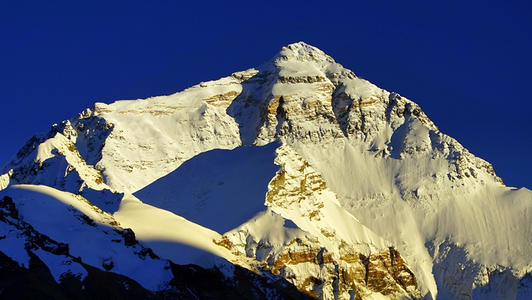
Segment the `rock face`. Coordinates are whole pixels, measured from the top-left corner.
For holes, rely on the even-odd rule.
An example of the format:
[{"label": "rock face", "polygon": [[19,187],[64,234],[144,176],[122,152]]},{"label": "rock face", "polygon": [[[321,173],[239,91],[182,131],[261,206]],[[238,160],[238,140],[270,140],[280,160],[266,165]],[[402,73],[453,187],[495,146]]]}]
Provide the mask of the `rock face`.
[{"label": "rock face", "polygon": [[[32,137],[0,173],[0,196],[13,198],[19,210],[27,211],[23,221],[42,233],[36,224],[43,224],[39,214],[26,209],[34,197],[15,191],[17,184],[52,196],[50,203],[61,203],[75,207],[74,220],[84,220],[83,226],[99,229],[102,223],[121,232],[125,251],[153,253],[152,264],[169,264],[168,268],[154,268],[163,276],[149,283],[126,270],[119,274],[129,277],[149,292],[178,293],[177,264],[198,264],[208,270],[215,270],[230,280],[240,277],[246,298],[297,297],[292,294],[279,294],[279,288],[289,290],[292,285],[309,297],[324,299],[422,298],[455,299],[475,297],[496,298],[532,298],[530,279],[532,244],[531,220],[532,191],[506,187],[488,162],[476,157],[455,140],[441,132],[416,103],[398,94],[384,90],[357,76],[320,50],[301,42],[286,46],[271,60],[256,68],[236,73],[216,81],[204,82],[176,94],[138,100],[118,101],[110,104],[98,103],[69,120],[53,126],[48,133]],[[106,272],[120,270],[120,264],[104,253],[90,256],[86,251],[79,254],[82,264]],[[0,240],[1,251],[22,268],[28,268],[24,247],[12,247]],[[66,228],[55,226],[61,238],[55,241],[75,249],[78,242]],[[66,259],[42,260],[51,270],[62,270],[55,281],[60,285]],[[15,234],[9,244],[25,243]],[[137,256],[130,258],[141,266],[147,262]],[[8,232],[13,224],[4,222],[4,231]]]},{"label": "rock face", "polygon": [[[355,295],[361,299],[376,293],[395,298],[418,298],[420,294],[414,274],[406,265],[399,253],[392,247],[387,248],[386,243],[339,206],[336,196],[327,189],[327,184],[315,170],[288,146],[277,147],[276,163],[282,167],[269,184],[265,202],[268,211],[236,229],[225,234],[217,242],[237,255],[246,256],[256,261],[256,269],[266,270],[287,280],[303,291],[314,297],[322,299],[348,299]],[[275,233],[290,231],[290,235],[280,240]],[[291,220],[295,225],[294,229],[285,228],[286,224],[285,220]],[[343,225],[334,219],[342,219]]]}]

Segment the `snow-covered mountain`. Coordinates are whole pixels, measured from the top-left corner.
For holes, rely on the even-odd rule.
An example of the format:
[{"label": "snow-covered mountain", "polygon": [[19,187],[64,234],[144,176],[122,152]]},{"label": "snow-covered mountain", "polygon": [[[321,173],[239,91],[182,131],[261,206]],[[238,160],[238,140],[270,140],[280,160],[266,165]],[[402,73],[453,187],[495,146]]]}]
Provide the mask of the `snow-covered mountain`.
[{"label": "snow-covered mountain", "polygon": [[315,47],[300,42],[283,47],[279,54],[263,65],[216,80],[202,83],[173,95],[96,104],[69,120],[53,125],[48,133],[33,136],[0,173],[0,256],[3,265],[16,269],[27,282],[25,270],[33,270],[37,261],[53,278],[53,284],[64,286],[73,280],[84,290],[104,275],[117,285],[115,293],[126,293],[131,287],[150,295],[177,295],[181,297],[215,297],[195,274],[203,274],[211,282],[241,298],[400,299],[410,298],[467,299],[531,299],[532,295],[532,191],[506,187],[488,162],[476,157],[455,140],[441,132],[415,102],[382,89],[361,78]]}]

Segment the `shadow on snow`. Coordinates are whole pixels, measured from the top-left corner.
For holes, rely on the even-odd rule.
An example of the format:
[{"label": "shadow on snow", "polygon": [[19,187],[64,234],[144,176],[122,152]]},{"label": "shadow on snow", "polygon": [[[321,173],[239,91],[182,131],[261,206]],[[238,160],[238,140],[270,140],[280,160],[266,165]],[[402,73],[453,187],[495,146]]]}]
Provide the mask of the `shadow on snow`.
[{"label": "shadow on snow", "polygon": [[279,167],[274,164],[275,150],[279,145],[276,141],[264,146],[244,146],[229,150],[216,149],[199,154],[184,163],[174,171],[133,194],[145,203],[170,211],[189,220],[219,233],[223,233],[235,228],[247,221],[266,208],[264,204],[268,183],[274,176]]}]

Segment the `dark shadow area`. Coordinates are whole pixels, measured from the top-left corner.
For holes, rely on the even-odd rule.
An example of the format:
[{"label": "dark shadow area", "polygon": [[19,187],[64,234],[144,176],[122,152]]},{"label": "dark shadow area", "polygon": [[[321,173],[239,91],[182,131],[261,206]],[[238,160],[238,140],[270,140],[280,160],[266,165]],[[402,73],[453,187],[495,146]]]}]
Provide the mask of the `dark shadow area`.
[{"label": "dark shadow area", "polygon": [[[438,288],[438,299],[448,300],[461,298],[478,299],[532,299],[532,274],[528,273],[521,278],[517,278],[510,269],[488,271],[489,280],[487,284],[483,286],[476,286],[473,274],[482,273],[484,266],[469,259],[465,250],[449,241],[444,241],[437,250],[431,242],[425,244],[431,256],[433,256],[435,251],[441,252],[450,247],[450,249],[444,259],[433,266],[433,272]],[[461,290],[459,285],[464,286]]]},{"label": "dark shadow area", "polygon": [[106,122],[106,120],[97,116],[92,116],[84,118],[79,114],[80,119],[71,119],[71,126],[77,131],[76,147],[78,151],[87,164],[95,166],[97,162],[101,161],[102,150],[105,144],[105,141],[112,131],[113,125]]},{"label": "dark shadow area", "polygon": [[472,297],[474,299],[505,299],[528,300],[532,299],[532,273],[528,273],[520,279],[515,276],[510,270],[501,271],[495,270],[489,274],[489,282],[487,285],[478,287],[473,290]]},{"label": "dark shadow area", "polygon": [[386,122],[390,123],[391,122],[393,109],[397,107],[398,103],[398,102],[401,98],[402,97],[398,94],[393,92],[391,92],[388,97],[389,102],[386,108],[385,113]]},{"label": "dark shadow area", "polygon": [[[217,255],[198,247],[174,241],[162,240],[146,240],[139,238],[138,243],[144,247],[152,250],[160,258],[169,260],[176,264],[182,265],[193,264],[204,268],[208,268],[214,265],[216,261],[220,259]],[[190,235],[194,235],[194,232],[190,232]]]},{"label": "dark shadow area", "polygon": [[124,276],[115,273],[103,271],[88,265],[81,263],[88,273],[87,277],[82,282],[77,276],[64,276],[61,282],[57,283],[52,276],[47,266],[35,255],[28,251],[31,259],[28,268],[21,267],[14,261],[0,251],[0,298],[3,299],[149,299],[152,293],[145,289],[136,282]]},{"label": "dark shadow area", "polygon": [[391,137],[389,146],[393,147],[390,153],[390,157],[394,158],[395,159],[401,159],[400,155],[403,149],[403,143],[405,139],[405,138],[409,132],[409,128],[408,128],[410,120],[409,116],[405,120],[405,122],[396,129]]},{"label": "dark shadow area", "polygon": [[280,145],[276,142],[263,146],[244,146],[229,150],[216,149],[199,154],[184,163],[171,173],[157,180],[134,194],[145,203],[170,211],[200,225],[221,233],[229,231],[247,221],[266,208],[264,204],[268,184],[275,174],[279,167],[274,164],[275,150]]},{"label": "dark shadow area", "polygon": [[279,69],[269,66],[264,66],[257,74],[241,82],[242,87],[242,91],[231,103],[226,112],[229,116],[233,117],[239,128],[240,137],[243,145],[251,145],[257,137],[259,128],[261,128],[267,120],[264,115],[268,108],[270,102],[274,100],[271,93],[273,84],[277,81]]},{"label": "dark shadow area", "polygon": [[332,95],[331,106],[337,122],[345,137],[348,137],[349,133],[349,112],[351,111],[352,107],[353,100],[345,93],[345,86],[341,85],[334,90]]},{"label": "dark shadow area", "polygon": [[[175,294],[176,298],[183,299],[295,299],[315,299],[297,290],[297,288],[281,277],[269,274],[265,276],[259,275],[241,267],[233,265],[232,275],[231,279],[226,278],[222,272],[216,268],[210,269],[204,269],[194,265],[172,265],[172,271],[174,275],[174,281],[170,283],[179,291],[184,291],[180,294]],[[164,295],[170,298],[175,295]]]},{"label": "dark shadow area", "polygon": [[239,266],[233,266],[233,279],[226,278],[222,272],[216,268],[205,269],[195,265],[178,265],[170,263],[173,278],[164,290],[156,292],[149,291],[130,278],[111,272],[101,270],[85,264],[81,263],[88,273],[87,277],[81,281],[77,276],[64,276],[59,284],[54,280],[47,266],[35,255],[29,252],[31,258],[29,268],[24,268],[0,251],[0,299],[164,299],[271,299],[272,294],[277,299],[314,299],[299,291],[291,284],[281,277],[261,276]]},{"label": "dark shadow area", "polygon": [[96,206],[102,210],[112,214],[119,210],[120,203],[124,195],[123,193],[113,192],[107,188],[102,190],[95,190],[88,188],[86,188],[79,194],[91,202],[90,203]]}]

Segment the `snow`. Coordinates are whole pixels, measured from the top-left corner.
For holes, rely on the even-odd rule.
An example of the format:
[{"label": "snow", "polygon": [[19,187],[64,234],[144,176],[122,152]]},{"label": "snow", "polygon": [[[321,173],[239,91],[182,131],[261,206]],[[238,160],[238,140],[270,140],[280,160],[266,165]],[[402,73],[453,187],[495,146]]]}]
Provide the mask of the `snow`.
[{"label": "snow", "polygon": [[20,236],[21,232],[14,227],[2,222],[0,224],[0,236],[4,238],[0,238],[0,251],[18,263],[20,266],[28,268],[29,266],[30,258],[25,248],[26,240]]},{"label": "snow", "polygon": [[321,70],[320,66],[313,62],[309,62],[294,60],[287,60],[277,64],[282,67],[279,73],[279,76],[284,77],[290,77],[311,76],[324,76],[324,74]]},{"label": "snow", "polygon": [[233,149],[241,144],[238,132],[238,126],[233,119],[225,113],[226,108],[221,104],[211,105],[206,102],[209,98],[224,94],[236,96],[243,90],[240,81],[232,75],[213,82],[204,83],[172,95],[132,101],[118,101],[108,105],[98,103],[95,107],[95,115],[102,118],[114,126],[102,150],[102,158],[97,165],[102,170],[108,185],[114,189],[122,192],[133,193],[159,178],[169,173],[185,161],[202,152],[214,149]]},{"label": "snow", "polygon": [[0,175],[0,191],[4,189],[8,186],[10,182],[10,178],[12,171],[11,172]]},{"label": "snow", "polygon": [[[500,265],[514,268],[523,274],[532,267],[528,253],[532,253],[531,228],[528,224],[532,221],[531,211],[532,193],[526,190],[512,190],[494,182],[480,187],[473,179],[465,179],[463,184],[453,185],[438,174],[447,174],[449,168],[447,160],[423,156],[400,160],[391,158],[383,159],[365,154],[363,150],[348,142],[324,146],[300,145],[297,149],[324,177],[332,191],[338,195],[341,205],[354,215],[365,225],[397,246],[399,250],[416,272],[422,284],[435,296],[437,289],[433,276],[433,257],[438,257],[438,253],[429,253],[427,245],[434,244],[436,248],[445,241],[451,241],[459,247],[464,247],[469,259],[485,265]],[[418,193],[415,197],[402,194],[401,189]],[[409,135],[409,138],[416,139],[416,135]],[[484,182],[489,182],[490,178],[483,178]],[[421,137],[425,134],[416,134]]]},{"label": "snow", "polygon": [[308,234],[308,233],[298,228],[299,227],[293,228],[286,226],[289,224],[290,220],[284,218],[269,208],[261,212],[240,226],[227,233],[227,237],[235,234],[239,235],[245,232],[245,236],[239,237],[244,240],[250,237],[257,241],[267,242],[267,243],[275,248],[279,248],[287,244],[291,241],[297,238],[301,238]]},{"label": "snow", "polygon": [[350,96],[354,99],[366,99],[378,95],[385,93],[385,91],[366,80],[361,78],[355,78],[344,81],[345,88],[344,92]]},{"label": "snow", "polygon": [[[335,194],[327,188],[322,190],[318,189],[309,196],[306,200],[301,200],[301,196],[297,194],[299,204],[290,206],[270,204],[272,210],[285,218],[290,220],[303,230],[321,238],[320,243],[327,247],[329,251],[334,252],[337,245],[324,238],[323,231],[329,231],[334,232],[336,238],[358,246],[360,252],[366,254],[384,249],[390,246],[387,242],[363,225],[352,215],[340,206]],[[305,161],[296,153],[290,147],[284,146],[277,149],[277,154],[276,163],[281,165],[288,175],[284,175],[285,181],[284,186],[288,189],[291,185],[298,188],[302,185],[301,178],[310,178],[314,175],[318,175],[311,166],[305,166]],[[313,206],[319,208],[318,218],[311,218],[308,209]],[[290,196],[280,195],[280,201],[290,202]],[[297,179],[292,182],[288,179],[286,179],[291,177]],[[365,245],[361,248],[360,249],[360,245]]]},{"label": "snow", "polygon": [[54,279],[57,283],[61,283],[62,277],[68,275],[77,277],[82,282],[88,274],[88,273],[79,263],[75,262],[70,258],[63,255],[54,255],[41,249],[36,249],[38,250],[33,251],[48,267]]},{"label": "snow", "polygon": [[87,164],[80,155],[72,141],[68,140],[63,134],[58,133],[53,137],[48,139],[38,146],[37,153],[34,162],[38,164],[40,167],[48,160],[57,156],[62,156],[67,164],[77,171],[79,178],[85,182],[85,184],[94,189],[100,190],[108,186],[98,182],[98,178],[102,178],[100,172],[93,167]]},{"label": "snow", "polygon": [[[11,197],[15,203],[20,215],[24,221],[29,223],[38,231],[56,241],[69,244],[69,253],[75,257],[81,257],[83,262],[102,269],[104,263],[114,263],[110,271],[130,277],[138,282],[147,289],[156,290],[169,282],[172,276],[168,266],[168,262],[147,257],[142,258],[136,253],[141,250],[139,246],[129,247],[122,242],[123,237],[116,232],[112,224],[114,220],[111,215],[105,213],[94,207],[87,201],[81,197],[70,193],[60,191],[50,187],[30,185],[14,185],[0,192],[0,197],[7,196]],[[89,224],[83,216],[89,217],[96,224]],[[58,272],[62,269],[56,265],[51,267]],[[44,258],[50,260],[50,257]]]},{"label": "snow", "polygon": [[221,235],[214,231],[194,223],[184,218],[165,210],[143,203],[133,195],[126,194],[121,202],[120,209],[113,215],[122,225],[133,229],[137,239],[154,250],[157,254],[178,264],[189,264],[193,263],[206,267],[211,267],[216,263],[215,255],[227,259],[232,259],[233,255],[228,250],[213,243],[213,240],[218,239]]},{"label": "snow", "polygon": [[196,223],[221,233],[226,232],[240,225],[253,217],[259,212],[265,209],[264,200],[268,183],[274,175],[278,168],[273,162],[278,143],[273,143],[260,147],[241,147],[230,150],[213,150],[201,153],[183,164],[173,172],[161,178],[134,194],[145,203],[170,211]]},{"label": "snow", "polygon": [[[293,61],[299,61],[316,62],[328,65],[334,63],[334,59],[326,54],[321,50],[313,46],[307,44],[303,42],[296,42],[283,47],[278,55],[274,59],[275,62],[282,66],[284,62],[285,63],[289,63]],[[304,65],[302,68],[305,69]]]}]

